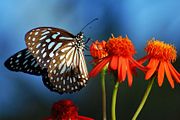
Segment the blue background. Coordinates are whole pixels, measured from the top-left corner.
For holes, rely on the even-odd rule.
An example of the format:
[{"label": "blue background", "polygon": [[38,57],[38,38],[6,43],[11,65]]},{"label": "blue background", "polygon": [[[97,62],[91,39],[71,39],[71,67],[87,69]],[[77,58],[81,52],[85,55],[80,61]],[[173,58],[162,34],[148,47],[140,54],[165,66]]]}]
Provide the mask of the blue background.
[{"label": "blue background", "polygon": [[[59,95],[60,94],[50,92],[43,84],[40,77],[30,75],[22,73],[17,73],[9,71],[3,66],[4,61],[13,54],[25,48],[24,36],[30,29],[41,26],[49,26],[62,28],[76,34],[89,22],[96,17],[100,19],[87,27],[84,31],[86,37],[90,37],[94,40],[107,40],[112,32],[115,36],[122,35],[128,35],[134,44],[138,53],[134,58],[141,58],[144,54],[144,47],[147,41],[153,37],[175,45],[178,51],[180,47],[179,43],[180,35],[180,1],[176,0],[113,0],[66,0],[1,0],[0,3],[0,79],[0,120],[12,120],[16,119],[21,120],[38,120],[42,119],[50,114],[51,105],[55,102],[61,99],[68,98],[72,99],[79,108],[79,113],[97,119],[101,119],[101,94],[100,81],[99,77],[90,80],[87,86],[77,93],[73,94]],[[145,106],[138,119],[153,120],[151,119],[167,120],[171,119],[176,120],[180,120],[180,86],[176,84],[176,88],[172,90],[166,79],[161,89],[157,86],[157,82],[154,83],[153,89]],[[135,79],[131,88],[128,89],[127,82],[123,83],[120,87],[118,98],[117,113],[117,119],[130,119],[135,111],[142,97],[148,82],[143,80],[144,75],[140,75]],[[110,102],[113,85],[111,81],[107,79],[107,83],[108,115],[110,112]],[[179,71],[180,68],[179,59],[177,58],[176,67]],[[89,71],[92,68],[89,63],[90,59],[87,58],[88,67]],[[87,51],[85,54],[89,54]]]}]

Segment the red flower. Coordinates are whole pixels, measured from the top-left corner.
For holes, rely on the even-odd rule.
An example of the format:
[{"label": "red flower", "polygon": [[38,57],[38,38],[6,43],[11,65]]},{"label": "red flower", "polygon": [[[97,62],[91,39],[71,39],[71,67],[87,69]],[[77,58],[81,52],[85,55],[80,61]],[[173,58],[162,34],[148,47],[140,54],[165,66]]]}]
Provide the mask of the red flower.
[{"label": "red flower", "polygon": [[155,40],[149,40],[145,49],[146,53],[147,51],[147,56],[146,56],[139,60],[139,62],[143,63],[147,60],[149,60],[149,62],[147,66],[149,69],[146,73],[145,79],[147,80],[152,77],[152,76],[157,74],[158,78],[158,85],[161,86],[164,80],[164,75],[165,73],[167,77],[170,84],[173,89],[174,87],[174,80],[178,83],[180,83],[180,76],[178,72],[176,70],[171,63],[172,61],[173,63],[176,59],[176,49],[173,45],[167,44],[161,41]]},{"label": "red flower", "polygon": [[99,42],[100,41],[96,41],[90,45],[90,50],[91,56],[95,59],[100,59],[107,56],[108,54],[106,50],[106,42],[105,41]]},{"label": "red flower", "polygon": [[108,68],[112,70],[117,70],[118,74],[118,81],[121,82],[125,80],[126,79],[126,75],[127,73],[128,81],[128,85],[131,86],[132,84],[133,79],[132,74],[132,67],[134,67],[134,66],[144,71],[147,70],[135,60],[134,60],[133,56],[136,52],[134,46],[127,36],[124,38],[123,38],[120,36],[116,38],[113,35],[111,39],[110,37],[106,44],[106,50],[108,54],[109,55],[105,57],[100,59],[100,60],[92,70],[90,71],[89,76],[91,77],[95,76],[100,72],[102,68],[108,64]]},{"label": "red flower", "polygon": [[94,119],[83,116],[78,115],[78,109],[71,100],[61,100],[53,104],[51,112],[51,116],[45,119],[48,120],[94,120]]}]

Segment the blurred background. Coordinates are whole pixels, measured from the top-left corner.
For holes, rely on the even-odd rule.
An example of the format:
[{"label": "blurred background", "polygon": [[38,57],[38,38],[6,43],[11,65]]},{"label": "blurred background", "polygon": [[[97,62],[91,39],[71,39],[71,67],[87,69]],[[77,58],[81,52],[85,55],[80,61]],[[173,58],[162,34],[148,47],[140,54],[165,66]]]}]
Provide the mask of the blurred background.
[{"label": "blurred background", "polygon": [[[121,0],[117,1],[109,0],[51,0],[1,0],[0,3],[0,82],[0,120],[40,120],[46,117],[50,114],[51,105],[55,102],[62,99],[72,99],[79,108],[79,114],[91,117],[97,120],[101,119],[101,86],[99,76],[89,80],[88,85],[79,92],[72,94],[59,95],[48,90],[43,84],[41,77],[26,74],[18,72],[12,72],[5,68],[3,64],[6,59],[17,52],[25,48],[24,36],[30,29],[41,26],[48,26],[62,28],[67,30],[74,34],[76,34],[90,21],[95,18],[99,18],[99,20],[88,26],[84,31],[86,37],[90,37],[94,40],[107,40],[113,32],[114,36],[123,35],[128,35],[133,42],[136,48],[138,54],[134,57],[137,59],[141,57],[145,54],[144,49],[146,42],[153,37],[175,45],[178,51],[180,50],[180,12],[180,0]],[[180,86],[176,84],[175,89],[171,89],[169,84],[166,79],[165,82],[161,88],[159,88],[156,81],[154,85],[148,100],[138,119],[143,120],[180,120]],[[117,119],[130,120],[139,104],[148,83],[149,82],[143,79],[144,75],[140,72],[138,76],[134,79],[133,86],[129,88],[126,81],[120,85],[117,103]],[[108,119],[110,119],[110,103],[113,85],[108,74],[106,82],[107,85]],[[174,65],[180,71],[180,60],[179,57]],[[89,62],[90,62],[91,58],[87,57],[88,70],[93,69]],[[85,54],[89,54],[88,50]]]}]

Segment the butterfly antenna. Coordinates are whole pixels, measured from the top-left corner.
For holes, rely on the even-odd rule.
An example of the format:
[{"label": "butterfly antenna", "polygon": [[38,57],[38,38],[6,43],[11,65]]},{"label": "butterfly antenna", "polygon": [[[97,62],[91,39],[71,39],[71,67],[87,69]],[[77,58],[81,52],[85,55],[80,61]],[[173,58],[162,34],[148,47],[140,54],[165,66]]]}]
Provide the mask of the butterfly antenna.
[{"label": "butterfly antenna", "polygon": [[91,39],[92,38],[88,38],[86,42],[83,44],[87,44]]},{"label": "butterfly antenna", "polygon": [[85,45],[85,50],[89,51],[89,46]]},{"label": "butterfly antenna", "polygon": [[81,32],[90,24],[97,20],[98,20],[98,18],[94,18],[93,20],[88,23],[82,28],[80,32]]},{"label": "butterfly antenna", "polygon": [[87,57],[93,57],[90,55],[84,55]]}]

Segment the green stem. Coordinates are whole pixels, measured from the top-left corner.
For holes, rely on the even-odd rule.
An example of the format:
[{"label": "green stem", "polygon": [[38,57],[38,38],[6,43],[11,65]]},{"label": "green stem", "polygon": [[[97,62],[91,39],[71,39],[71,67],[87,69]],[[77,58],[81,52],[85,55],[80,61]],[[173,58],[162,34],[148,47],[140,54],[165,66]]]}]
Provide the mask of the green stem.
[{"label": "green stem", "polygon": [[116,120],[116,103],[117,95],[119,84],[119,82],[117,81],[114,87],[113,93],[112,96],[112,100],[111,113],[112,117],[111,115],[112,119],[112,120]]},{"label": "green stem", "polygon": [[101,78],[102,92],[102,108],[103,120],[106,120],[107,119],[106,112],[106,94],[105,81],[105,76],[107,68],[105,66],[101,72]]},{"label": "green stem", "polygon": [[151,90],[152,86],[154,82],[155,77],[153,77],[151,81],[149,83],[146,90],[141,102],[139,106],[138,107],[138,108],[133,117],[132,120],[136,120],[136,119],[141,111],[148,97]]}]

